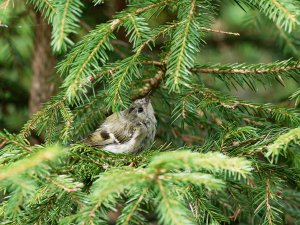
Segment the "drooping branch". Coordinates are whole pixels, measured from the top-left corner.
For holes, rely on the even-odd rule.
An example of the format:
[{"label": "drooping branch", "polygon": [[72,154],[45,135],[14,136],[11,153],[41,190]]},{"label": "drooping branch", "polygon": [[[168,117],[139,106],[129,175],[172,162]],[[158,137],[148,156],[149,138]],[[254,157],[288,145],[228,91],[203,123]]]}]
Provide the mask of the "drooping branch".
[{"label": "drooping branch", "polygon": [[[276,63],[264,64],[243,65],[245,64],[237,65],[227,65],[205,66],[207,65],[195,67],[190,69],[191,72],[197,73],[220,74],[258,74],[277,73],[286,72],[300,69],[300,61],[292,61],[288,60],[286,61],[278,62]],[[158,61],[143,61],[142,64],[147,65],[151,65],[163,68],[165,68],[165,63]],[[231,67],[237,67],[235,68],[229,68]]]}]

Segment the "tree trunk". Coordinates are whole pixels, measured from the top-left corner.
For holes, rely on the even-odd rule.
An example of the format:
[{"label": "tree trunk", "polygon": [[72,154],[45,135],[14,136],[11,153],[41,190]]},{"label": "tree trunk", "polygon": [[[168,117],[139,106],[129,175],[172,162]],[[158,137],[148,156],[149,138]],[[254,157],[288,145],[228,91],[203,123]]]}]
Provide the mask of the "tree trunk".
[{"label": "tree trunk", "polygon": [[32,62],[32,80],[31,85],[29,105],[29,111],[31,116],[33,114],[41,108],[42,104],[46,102],[54,92],[54,82],[50,80],[54,72],[55,62],[55,58],[52,52],[50,44],[51,42],[51,28],[43,18],[41,14],[37,12],[36,16],[35,37],[34,50]]}]

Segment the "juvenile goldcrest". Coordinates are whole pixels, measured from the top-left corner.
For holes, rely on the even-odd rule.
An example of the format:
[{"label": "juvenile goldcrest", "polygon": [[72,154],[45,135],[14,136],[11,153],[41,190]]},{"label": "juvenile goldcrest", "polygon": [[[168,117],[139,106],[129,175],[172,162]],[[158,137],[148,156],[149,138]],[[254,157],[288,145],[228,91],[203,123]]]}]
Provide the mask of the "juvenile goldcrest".
[{"label": "juvenile goldcrest", "polygon": [[85,139],[84,140],[85,143],[91,146],[97,146],[102,148],[106,151],[117,153],[130,153],[137,152],[143,149],[149,147],[153,143],[156,131],[156,126],[157,122],[154,115],[154,111],[149,97],[144,98],[136,100],[129,106],[129,108],[117,113],[113,113],[111,116],[107,117],[97,130],[96,130]]}]

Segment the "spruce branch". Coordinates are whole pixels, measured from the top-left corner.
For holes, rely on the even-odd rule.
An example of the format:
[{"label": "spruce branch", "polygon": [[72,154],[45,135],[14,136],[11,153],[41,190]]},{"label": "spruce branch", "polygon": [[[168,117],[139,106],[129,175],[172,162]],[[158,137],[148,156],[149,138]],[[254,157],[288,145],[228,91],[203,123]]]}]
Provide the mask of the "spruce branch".
[{"label": "spruce branch", "polygon": [[129,38],[129,42],[132,43],[133,43],[133,48],[140,45],[146,40],[150,33],[150,29],[146,21],[143,17],[139,17],[135,15],[129,14],[128,20],[123,23],[123,27],[124,26],[127,33],[127,36],[131,36]]},{"label": "spruce branch", "polygon": [[238,178],[245,177],[250,174],[251,168],[250,163],[246,160],[242,158],[228,158],[227,156],[217,153],[208,153],[204,154],[193,152],[179,151],[174,152],[163,153],[158,156],[160,157],[155,157],[149,165],[149,167],[155,168],[160,170],[164,169],[168,171],[177,169],[194,170],[201,170],[201,169],[218,172],[223,172],[231,176],[235,176]]},{"label": "spruce branch", "polygon": [[[24,224],[107,224],[108,214],[116,208],[123,208],[116,224],[147,224],[152,222],[147,216],[155,214],[155,222],[163,224],[216,224],[234,221],[247,224],[281,224],[299,217],[300,208],[298,188],[300,177],[299,166],[300,154],[297,150],[300,138],[298,134],[300,121],[298,110],[272,104],[255,103],[237,98],[205,86],[208,77],[218,78],[225,85],[247,85],[254,89],[259,81],[264,84],[276,81],[283,85],[288,77],[299,81],[300,62],[292,60],[277,61],[273,63],[198,65],[195,61],[205,33],[212,32],[236,36],[240,34],[210,28],[210,18],[220,10],[217,1],[182,0],[128,0],[125,9],[116,13],[110,21],[98,25],[79,41],[59,65],[59,71],[64,77],[61,92],[51,100],[25,124],[19,135],[11,134],[5,131],[0,131],[0,220],[5,223]],[[133,100],[144,97],[155,90],[153,104],[158,122],[156,142],[150,149],[145,149],[138,154],[114,154],[83,144],[81,138],[94,130],[107,115],[128,105]],[[64,52],[72,43],[70,34],[77,32],[83,2],[79,0],[27,0],[53,24],[52,42],[56,52]],[[296,46],[291,37],[296,34],[299,21],[299,5],[291,0],[236,0],[234,2],[256,7],[273,20],[281,40],[291,49]],[[27,139],[33,130],[46,139],[45,144],[31,146]],[[160,25],[165,19],[153,21],[156,15],[178,16],[173,22]],[[114,39],[125,31],[130,43]],[[68,155],[63,147],[48,145],[56,142],[68,145]],[[122,54],[117,54],[115,47],[122,43]],[[300,90],[291,96],[298,101]],[[153,147],[166,142],[171,144],[158,148]],[[104,0],[91,0],[96,6]],[[275,164],[283,154],[287,158]],[[289,187],[293,193],[286,194],[289,190],[282,189]],[[193,147],[181,147],[184,143]],[[5,5],[10,0],[4,0]]]},{"label": "spruce branch", "polygon": [[45,178],[45,179],[53,184],[54,186],[59,188],[68,193],[80,191],[83,186],[83,184],[79,182],[73,181],[75,180],[71,177],[67,175],[56,175],[58,176],[46,177]]},{"label": "spruce branch", "polygon": [[29,3],[33,4],[36,10],[41,12],[45,18],[47,18],[50,23],[52,23],[55,16],[57,12],[56,5],[56,1],[50,0],[28,0]]},{"label": "spruce branch", "polygon": [[133,197],[128,201],[121,214],[117,221],[117,225],[122,225],[139,224],[144,223],[146,222],[144,218],[139,214],[139,210],[143,212],[139,207],[148,193],[149,189],[150,188],[146,187],[142,190],[142,192]]},{"label": "spruce branch", "polygon": [[[81,95],[85,90],[85,86],[88,86],[88,81],[87,76],[93,74],[92,67],[99,64],[99,61],[104,64],[108,59],[106,51],[114,49],[109,41],[114,38],[113,32],[128,19],[143,12],[156,7],[160,7],[175,0],[165,0],[160,2],[151,4],[145,4],[145,6],[136,8],[133,6],[124,12],[121,12],[114,17],[116,18],[109,22],[96,27],[96,29],[91,31],[87,36],[75,46],[74,50],[69,53],[65,60],[60,63],[59,70],[62,73],[68,72],[70,68],[69,74],[64,81],[63,86],[66,90],[66,96],[71,103],[74,99],[79,100],[83,100]],[[115,87],[119,87],[118,83]],[[121,75],[121,81],[123,78]],[[68,67],[71,65],[71,68]]]},{"label": "spruce branch", "polygon": [[203,186],[209,190],[220,190],[224,187],[224,183],[222,180],[218,179],[213,176],[209,174],[200,173],[194,172],[196,173],[182,172],[180,173],[164,173],[166,174],[160,176],[160,179],[166,181],[177,183],[179,184],[184,183],[188,184],[195,185]]},{"label": "spruce branch", "polygon": [[278,38],[278,43],[282,48],[285,53],[292,53],[293,57],[294,55],[297,59],[299,56],[297,40],[295,37],[297,36],[297,30],[294,35],[294,32],[288,33],[283,30],[276,24],[275,25],[275,31],[277,34]]},{"label": "spruce branch", "polygon": [[[215,65],[207,66],[209,65],[197,65],[193,68],[190,69],[191,72],[199,73],[218,74],[238,74],[242,75],[261,74],[282,73],[291,71],[295,71],[295,74],[300,68],[300,61],[284,60],[285,61],[280,61],[272,63],[266,64],[255,64],[249,65],[241,64]],[[147,60],[149,61],[143,61],[140,63],[147,65],[151,65],[163,68],[167,67],[166,66],[166,64],[162,62],[158,61],[151,61]]]},{"label": "spruce branch", "polygon": [[76,33],[76,29],[78,26],[79,18],[81,14],[81,10],[82,4],[79,0],[62,0],[64,1],[59,1],[57,5],[56,6],[56,13],[53,20],[52,42],[51,43],[55,52],[63,52],[67,50],[67,46],[73,44],[73,42],[67,37],[71,33]]},{"label": "spruce branch", "polygon": [[299,25],[300,24],[299,17],[300,13],[299,12],[299,5],[293,1],[289,0],[280,1],[278,0],[261,0],[263,1],[255,0],[250,0],[249,3],[254,5],[258,7],[260,11],[261,11],[274,22],[280,27],[284,29],[285,31],[290,32],[295,29],[295,27]]},{"label": "spruce branch", "polygon": [[[174,110],[174,115],[172,116],[176,119],[182,116],[185,119],[187,111],[194,115],[198,114],[197,109],[201,109],[206,106],[206,111],[208,106],[216,108],[216,107],[221,107],[226,110],[234,110],[239,109],[242,113],[246,108],[253,110],[254,113],[261,113],[261,116],[273,118],[276,122],[281,123],[287,123],[292,126],[298,126],[300,122],[299,117],[299,113],[295,110],[281,107],[270,104],[261,104],[253,103],[238,99],[213,90],[207,88],[199,87],[194,86],[192,91],[181,97],[179,102]],[[203,98],[198,99],[196,94],[200,94]],[[200,99],[205,99],[209,102],[201,102]],[[249,111],[246,112],[251,115]]]},{"label": "spruce branch", "polygon": [[75,109],[73,126],[71,127],[76,127],[73,138],[76,138],[77,136],[81,136],[85,135],[92,130],[94,127],[100,123],[98,122],[103,120],[106,112],[105,107],[103,103],[104,98],[102,94],[98,95],[96,95],[96,96],[89,99],[89,101],[85,104]]},{"label": "spruce branch", "polygon": [[198,217],[202,217],[202,221],[199,221],[203,223],[207,221],[210,219],[212,223],[220,223],[220,221],[227,222],[229,222],[229,219],[225,216],[223,214],[221,210],[215,206],[208,200],[205,198],[201,196],[202,197],[198,197],[195,202],[196,202],[195,209],[197,206],[197,210],[201,213]]},{"label": "spruce branch", "polygon": [[[223,172],[227,171],[226,174],[231,175],[236,179],[247,176],[251,170],[250,162],[240,158],[229,158],[223,155],[214,153],[201,154],[184,151],[180,152],[172,152],[160,154],[162,157],[157,156],[153,158],[151,163],[144,168],[132,168],[128,167],[107,169],[109,170],[104,173],[92,184],[91,192],[88,197],[88,205],[82,209],[77,216],[77,222],[81,223],[90,222],[99,222],[99,219],[103,218],[105,209],[113,207],[116,203],[118,196],[126,190],[129,190],[128,194],[133,193],[138,194],[137,202],[141,202],[144,195],[146,187],[151,187],[151,184],[155,185],[157,199],[160,199],[158,213],[163,221],[168,224],[175,224],[186,220],[185,216],[181,218],[173,217],[169,218],[164,216],[171,214],[180,209],[185,210],[188,215],[189,213],[182,201],[174,202],[169,202],[170,197],[166,198],[164,197],[177,194],[170,192],[169,188],[165,190],[170,184],[179,186],[183,185],[187,186],[192,184],[200,187],[203,186],[210,190],[220,190],[223,186],[224,182],[208,174],[203,174],[196,172],[200,170],[209,171],[213,173]],[[135,210],[138,205],[128,206],[120,220],[130,217],[135,212],[127,210]]]},{"label": "spruce branch", "polygon": [[[221,64],[213,65],[197,65],[193,68],[190,68],[190,72],[197,74],[210,74],[216,77],[222,81],[228,83],[234,84],[236,83],[242,86],[245,82],[250,88],[255,89],[253,81],[257,80],[258,81],[264,83],[270,82],[270,79],[274,80],[285,86],[284,78],[290,78],[297,79],[300,66],[300,62],[291,60],[285,60],[267,64],[254,64],[250,65],[242,64],[237,64],[219,65]],[[152,65],[160,68],[165,70],[166,64],[159,61],[151,61],[146,61],[140,62],[144,65]]]},{"label": "spruce branch", "polygon": [[60,135],[59,140],[62,140],[62,143],[66,144],[67,143],[70,141],[73,127],[74,117],[70,109],[66,105],[63,101],[62,104],[59,105],[60,113],[64,121],[64,127],[61,132],[61,137]]},{"label": "spruce branch", "polygon": [[188,211],[186,207],[179,202],[172,192],[169,187],[166,186],[161,180],[157,180],[157,184],[159,189],[159,193],[157,199],[158,203],[159,202],[158,206],[156,210],[159,216],[160,223],[162,223],[166,225],[179,225],[184,224],[191,225],[196,224],[196,223],[193,218],[190,211]]},{"label": "spruce branch", "polygon": [[278,137],[278,139],[272,144],[268,146],[268,150],[265,154],[266,157],[270,158],[270,161],[274,163],[276,163],[278,160],[279,155],[284,155],[286,158],[287,148],[288,150],[288,145],[292,142],[298,145],[300,145],[300,128],[295,128],[284,134]]},{"label": "spruce branch", "polygon": [[300,101],[300,89],[297,90],[297,91],[293,93],[290,97],[290,99],[294,99],[295,101],[295,106],[299,106],[298,105]]},{"label": "spruce branch", "polygon": [[33,115],[31,119],[27,121],[27,122],[23,127],[18,136],[21,138],[25,138],[29,136],[31,134],[31,130],[32,130],[36,129],[43,119],[46,118],[49,113],[53,111],[57,111],[59,106],[64,103],[64,102],[66,99],[67,98],[59,94],[58,95],[54,97],[40,110]]},{"label": "spruce branch", "polygon": [[[113,207],[109,205],[114,202],[113,194],[121,192],[129,186],[135,183],[142,182],[145,178],[145,173],[138,171],[132,171],[118,170],[105,173],[94,183],[93,187],[89,196],[90,204],[83,209],[82,213],[83,217],[79,220],[83,221],[92,218],[96,216],[96,211],[103,203],[108,207]],[[111,180],[114,184],[112,185]]]},{"label": "spruce branch", "polygon": [[58,157],[62,155],[64,153],[61,148],[61,147],[57,146],[53,146],[51,147],[47,147],[34,153],[34,154],[26,158],[6,166],[2,166],[0,169],[0,180],[6,179],[19,174],[40,164],[46,161],[53,160]]},{"label": "spruce branch", "polygon": [[216,66],[212,66],[212,68],[210,68],[204,65],[204,66],[193,68],[192,67],[191,72],[201,73],[224,74],[239,74],[243,75],[250,74],[248,75],[255,74],[263,74],[282,73],[292,71],[298,72],[296,71],[300,69],[300,61],[295,61],[288,60],[284,61],[267,64],[245,65],[242,64],[240,65],[233,64],[233,65]]},{"label": "spruce branch", "polygon": [[120,61],[107,66],[103,72],[111,71],[113,76],[110,82],[110,87],[108,96],[105,101],[107,102],[109,107],[110,107],[115,111],[118,107],[118,102],[121,106],[125,106],[129,104],[129,99],[128,92],[129,86],[128,84],[132,81],[134,77],[139,78],[140,76],[139,71],[141,54],[143,49],[156,40],[159,36],[163,35],[179,25],[179,23],[167,24],[169,25],[162,26],[154,30],[152,34],[146,41],[139,44],[134,50],[135,54]]},{"label": "spruce branch", "polygon": [[[109,59],[105,50],[112,50],[113,48],[109,41],[110,39],[114,38],[112,32],[116,29],[118,25],[120,20],[116,20],[108,24],[100,25],[97,29],[90,32],[75,48],[69,55],[65,60],[71,60],[76,57],[76,62],[72,66],[70,73],[64,81],[63,86],[66,90],[66,95],[70,103],[74,97],[80,100],[81,96],[78,96],[78,91],[84,91],[87,84],[87,75],[91,74],[91,70],[90,66],[95,63],[99,63],[97,61],[98,57],[103,63]],[[64,65],[67,61],[63,61]]]},{"label": "spruce branch", "polygon": [[37,188],[36,182],[27,178],[26,180],[24,177],[18,178],[20,177],[14,177],[6,180],[2,180],[1,183],[1,187],[2,185],[1,191],[6,190],[10,195],[10,197],[5,199],[1,202],[0,209],[0,215],[1,221],[10,222],[16,222],[20,223],[24,221],[24,213],[22,212],[23,208],[22,206],[23,206],[27,199],[31,197],[36,192]]},{"label": "spruce branch", "polygon": [[266,210],[267,208],[266,213],[266,217],[268,221],[268,224],[273,224],[274,217],[272,211],[272,207],[269,202],[270,198],[273,198],[270,188],[270,182],[268,178],[267,177],[266,184]]},{"label": "spruce branch", "polygon": [[277,224],[280,219],[282,212],[279,208],[275,206],[278,205],[278,197],[275,193],[282,188],[282,180],[278,179],[277,178],[276,186],[274,182],[276,178],[269,176],[263,178],[260,182],[265,182],[261,185],[263,185],[264,190],[258,190],[256,198],[255,203],[257,206],[254,213],[258,215],[262,211],[264,219],[263,217],[262,219],[264,224]]},{"label": "spruce branch", "polygon": [[200,39],[200,35],[199,30],[200,25],[196,17],[201,13],[198,12],[196,0],[192,0],[190,1],[183,1],[179,7],[178,16],[181,21],[180,25],[176,29],[173,35],[174,38],[171,44],[170,57],[168,58],[167,65],[166,78],[167,76],[166,84],[170,89],[172,91],[178,91],[180,85],[189,86],[190,77],[190,73],[189,69],[193,66],[194,62],[195,55],[198,51]]},{"label": "spruce branch", "polygon": [[0,149],[7,144],[11,144],[22,149],[23,150],[28,151],[26,152],[30,152],[32,151],[29,145],[29,144],[26,139],[20,138],[16,135],[14,135],[4,131],[5,132],[0,132],[0,140],[2,141],[1,144]]}]

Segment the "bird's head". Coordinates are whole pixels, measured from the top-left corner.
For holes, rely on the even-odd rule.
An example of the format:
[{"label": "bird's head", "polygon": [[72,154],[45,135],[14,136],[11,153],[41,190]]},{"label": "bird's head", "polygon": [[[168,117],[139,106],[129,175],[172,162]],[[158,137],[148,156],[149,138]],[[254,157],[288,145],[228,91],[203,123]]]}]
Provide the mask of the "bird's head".
[{"label": "bird's head", "polygon": [[124,111],[125,114],[127,114],[126,116],[130,121],[135,122],[140,122],[145,123],[149,120],[153,118],[154,118],[154,111],[151,102],[150,98],[147,95],[147,97],[140,99],[135,100],[129,107],[129,108]]}]

